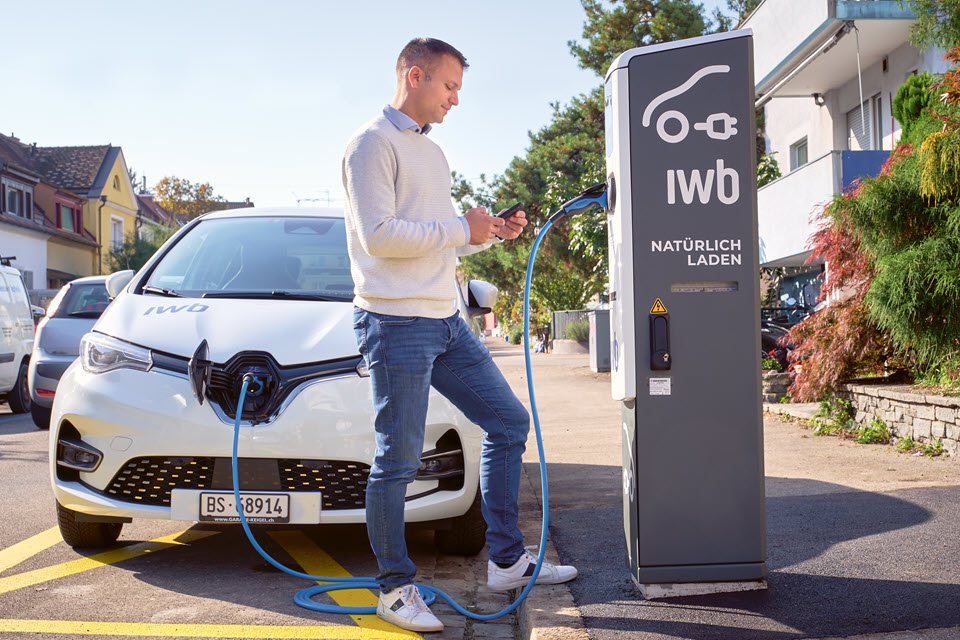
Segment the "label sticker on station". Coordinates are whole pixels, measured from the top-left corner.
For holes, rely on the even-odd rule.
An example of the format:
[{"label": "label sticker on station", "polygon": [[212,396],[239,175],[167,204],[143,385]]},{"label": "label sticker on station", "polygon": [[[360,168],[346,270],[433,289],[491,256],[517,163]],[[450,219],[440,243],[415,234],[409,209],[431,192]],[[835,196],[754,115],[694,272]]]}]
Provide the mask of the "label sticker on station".
[{"label": "label sticker on station", "polygon": [[666,308],[663,304],[660,298],[657,298],[650,310],[650,314],[664,314],[668,313]]},{"label": "label sticker on station", "polygon": [[667,396],[671,395],[671,378],[649,378],[649,395],[654,396]]}]

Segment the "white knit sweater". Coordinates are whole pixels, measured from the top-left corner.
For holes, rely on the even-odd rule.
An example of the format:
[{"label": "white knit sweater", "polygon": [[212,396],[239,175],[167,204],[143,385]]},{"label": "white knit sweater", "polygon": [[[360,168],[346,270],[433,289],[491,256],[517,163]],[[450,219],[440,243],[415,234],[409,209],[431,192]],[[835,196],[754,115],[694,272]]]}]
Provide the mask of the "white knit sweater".
[{"label": "white knit sweater", "polygon": [[342,166],[342,177],[346,195],[345,211],[348,249],[355,286],[354,304],[367,311],[391,315],[443,318],[456,312],[456,256],[477,252],[491,245],[469,245],[469,224],[458,214],[451,200],[451,173],[442,150],[426,136],[410,130],[401,130],[380,114],[357,131],[346,146]]}]

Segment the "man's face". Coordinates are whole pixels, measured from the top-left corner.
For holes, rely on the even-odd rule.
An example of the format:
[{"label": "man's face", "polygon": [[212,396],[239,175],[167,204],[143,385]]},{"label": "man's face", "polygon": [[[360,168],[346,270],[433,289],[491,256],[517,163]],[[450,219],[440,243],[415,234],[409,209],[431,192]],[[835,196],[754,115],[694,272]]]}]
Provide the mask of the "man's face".
[{"label": "man's face", "polygon": [[462,85],[463,69],[458,60],[451,55],[445,54],[433,63],[430,73],[424,76],[415,93],[418,110],[424,123],[441,123],[446,115],[454,105],[458,105],[458,93]]}]

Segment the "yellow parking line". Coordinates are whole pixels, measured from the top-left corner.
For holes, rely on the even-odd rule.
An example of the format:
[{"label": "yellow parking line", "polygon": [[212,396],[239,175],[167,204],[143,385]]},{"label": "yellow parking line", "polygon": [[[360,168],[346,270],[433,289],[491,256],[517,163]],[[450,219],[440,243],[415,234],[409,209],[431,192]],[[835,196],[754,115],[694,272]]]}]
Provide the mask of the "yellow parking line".
[{"label": "yellow parking line", "polygon": [[187,530],[175,534],[140,543],[51,566],[6,577],[0,578],[0,594],[108,565],[178,545],[184,545],[209,536],[216,535],[219,531],[199,530]]},{"label": "yellow parking line", "polygon": [[10,620],[0,619],[0,633],[13,633],[64,634],[104,636],[141,636],[195,638],[327,639],[332,640],[407,640],[410,636],[406,634],[349,626],[302,626],[238,625],[104,622],[84,621],[30,620]]},{"label": "yellow parking line", "polygon": [[0,573],[24,561],[50,547],[62,541],[58,526],[54,526],[47,530],[4,549],[0,550]]},{"label": "yellow parking line", "polygon": [[[294,530],[285,531],[277,530],[268,533],[308,574],[330,577],[352,577],[349,573],[330,556],[300,531]],[[379,598],[367,589],[334,590],[327,593],[338,605],[357,607],[376,606]],[[422,638],[417,634],[401,629],[373,615],[350,615],[361,628],[375,631],[377,639],[384,633],[394,633],[396,637],[413,638]]]}]

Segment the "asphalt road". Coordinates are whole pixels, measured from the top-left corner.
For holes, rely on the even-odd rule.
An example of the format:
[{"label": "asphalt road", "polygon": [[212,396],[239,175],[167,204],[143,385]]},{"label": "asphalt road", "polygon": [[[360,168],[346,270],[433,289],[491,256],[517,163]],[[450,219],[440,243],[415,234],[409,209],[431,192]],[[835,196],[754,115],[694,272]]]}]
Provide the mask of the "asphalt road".
[{"label": "asphalt road", "polygon": [[[369,615],[351,616],[320,614],[302,609],[293,602],[294,594],[312,583],[282,574],[257,555],[238,526],[140,520],[125,525],[116,549],[75,552],[59,538],[47,463],[47,433],[36,430],[29,416],[14,416],[0,403],[0,514],[0,638],[45,640],[119,636],[143,638],[180,637],[309,638],[387,639],[416,637]],[[279,561],[295,569],[318,575],[375,575],[376,567],[363,525],[322,526],[254,526],[260,543]],[[489,613],[509,604],[508,596],[485,591],[486,553],[473,558],[437,555],[431,530],[409,530],[407,540],[410,554],[420,571],[418,578],[442,588],[465,604]],[[513,636],[516,620],[514,615],[489,623],[468,623],[443,603],[433,607],[448,628],[431,639]],[[318,596],[317,600],[357,606],[376,605],[376,596],[369,591],[340,591],[334,597]]]},{"label": "asphalt road", "polygon": [[[609,399],[609,375],[591,372],[585,356],[548,356],[534,355],[533,374],[543,427],[550,482],[551,536],[562,561],[577,565],[581,575],[569,586],[591,640],[668,640],[770,640],[832,637],[871,633],[960,626],[960,460],[918,458],[895,452],[891,446],[861,446],[833,437],[817,437],[796,425],[768,419],[764,424],[769,588],[765,591],[647,601],[638,594],[625,565],[621,495],[619,404]],[[522,352],[499,347],[497,362],[516,390],[526,396]],[[536,484],[536,451],[528,446],[526,468]]]}]

